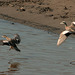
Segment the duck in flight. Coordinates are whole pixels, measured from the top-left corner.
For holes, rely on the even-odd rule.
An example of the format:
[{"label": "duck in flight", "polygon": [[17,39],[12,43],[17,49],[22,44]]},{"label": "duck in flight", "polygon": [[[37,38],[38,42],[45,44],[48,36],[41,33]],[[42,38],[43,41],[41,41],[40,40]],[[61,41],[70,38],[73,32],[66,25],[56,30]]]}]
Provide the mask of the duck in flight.
[{"label": "duck in flight", "polygon": [[59,24],[64,24],[65,26],[65,31],[61,32],[59,38],[57,42],[57,46],[61,45],[68,37],[69,35],[74,34],[75,34],[75,22],[72,22],[70,26],[69,27],[65,21],[63,21]]},{"label": "duck in flight", "polygon": [[6,45],[10,46],[10,49],[8,50],[14,49],[15,49],[15,50],[20,52],[20,51],[17,46],[17,44],[19,44],[21,40],[19,34],[15,34],[15,35],[13,39],[8,37],[5,35],[1,36],[7,40],[0,40],[0,45]]}]

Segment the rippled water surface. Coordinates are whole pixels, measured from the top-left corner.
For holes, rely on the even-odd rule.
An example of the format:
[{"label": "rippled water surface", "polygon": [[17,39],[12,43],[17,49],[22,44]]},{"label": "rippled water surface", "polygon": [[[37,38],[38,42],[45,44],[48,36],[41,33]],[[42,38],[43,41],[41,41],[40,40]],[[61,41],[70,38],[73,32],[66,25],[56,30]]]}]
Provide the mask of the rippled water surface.
[{"label": "rippled water surface", "polygon": [[[22,52],[17,52],[14,50],[9,51],[9,47],[7,46],[0,46],[0,75],[4,74],[5,75],[75,75],[75,65],[70,64],[70,62],[75,60],[75,39],[70,37],[59,47],[56,46],[57,38],[58,40],[58,35],[51,33],[48,34],[46,31],[36,29],[23,25],[17,23],[11,24],[13,23],[8,21],[2,20],[0,20],[0,35],[0,39],[5,39],[1,37],[2,35],[6,35],[12,38],[13,38],[14,34],[17,33],[21,36],[21,42],[18,46],[18,47],[21,51]],[[8,69],[9,65],[8,61],[9,63],[10,61],[13,62],[18,62],[20,64],[18,70],[16,71],[11,71]]]}]

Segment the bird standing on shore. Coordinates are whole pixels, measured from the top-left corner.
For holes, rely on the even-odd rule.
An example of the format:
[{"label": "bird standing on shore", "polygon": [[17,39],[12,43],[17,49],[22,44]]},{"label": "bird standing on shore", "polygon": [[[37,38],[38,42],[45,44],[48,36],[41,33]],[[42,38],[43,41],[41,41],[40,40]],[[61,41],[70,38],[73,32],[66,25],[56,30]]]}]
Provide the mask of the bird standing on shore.
[{"label": "bird standing on shore", "polygon": [[67,23],[64,21],[63,21],[59,24],[65,24],[65,31],[61,32],[61,33],[57,42],[57,46],[61,45],[68,37],[69,35],[74,34],[75,34],[75,22],[72,22],[70,26],[67,26]]},{"label": "bird standing on shore", "polygon": [[6,45],[10,46],[10,49],[8,50],[14,49],[15,49],[15,50],[20,52],[20,51],[17,46],[17,44],[19,44],[21,40],[19,35],[17,34],[15,34],[15,37],[13,39],[8,37],[5,35],[1,36],[7,40],[0,40],[0,45]]}]

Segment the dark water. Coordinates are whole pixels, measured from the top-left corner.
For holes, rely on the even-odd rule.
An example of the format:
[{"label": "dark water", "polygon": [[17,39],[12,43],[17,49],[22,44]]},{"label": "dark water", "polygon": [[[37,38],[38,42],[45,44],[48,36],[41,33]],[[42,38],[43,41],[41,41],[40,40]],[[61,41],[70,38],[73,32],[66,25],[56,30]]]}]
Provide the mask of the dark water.
[{"label": "dark water", "polygon": [[[70,37],[59,47],[56,46],[57,38],[58,40],[58,35],[51,33],[48,34],[46,31],[40,30],[25,26],[26,25],[22,25],[17,23],[11,24],[13,23],[8,21],[2,20],[0,20],[0,35],[0,39],[4,39],[1,36],[4,35],[6,35],[13,38],[13,36],[16,32],[17,33],[21,36],[22,41],[21,42],[18,46],[21,51],[20,53],[15,51],[16,50],[13,50],[9,51],[9,47],[7,46],[0,46],[0,75],[29,75],[75,75],[75,65],[70,64],[70,62],[75,60],[75,39]],[[18,70],[16,71],[11,71],[8,69],[10,64],[7,62],[18,62],[20,64]]]}]

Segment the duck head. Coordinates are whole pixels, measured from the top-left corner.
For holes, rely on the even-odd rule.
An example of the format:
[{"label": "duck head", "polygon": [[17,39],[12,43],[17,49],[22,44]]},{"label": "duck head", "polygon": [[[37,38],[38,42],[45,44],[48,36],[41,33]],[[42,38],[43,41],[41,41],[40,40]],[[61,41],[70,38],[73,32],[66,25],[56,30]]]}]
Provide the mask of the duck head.
[{"label": "duck head", "polygon": [[60,24],[65,24],[67,27],[67,23],[65,21],[61,21],[63,22],[60,22]]}]

